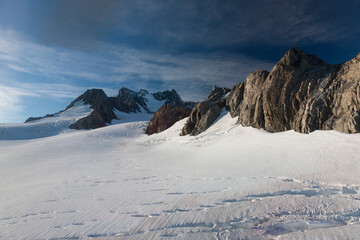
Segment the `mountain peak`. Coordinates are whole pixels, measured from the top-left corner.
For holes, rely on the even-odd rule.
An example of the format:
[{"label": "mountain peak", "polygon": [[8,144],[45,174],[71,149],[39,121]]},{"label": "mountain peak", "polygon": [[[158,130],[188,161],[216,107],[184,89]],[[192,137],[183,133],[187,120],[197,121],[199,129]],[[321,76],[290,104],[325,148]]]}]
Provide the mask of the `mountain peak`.
[{"label": "mountain peak", "polygon": [[131,95],[132,96],[136,94],[136,92],[133,92],[135,91],[129,89],[125,87],[123,87],[119,90],[118,97],[127,96]]},{"label": "mountain peak", "polygon": [[293,62],[297,61],[302,58],[305,58],[307,55],[304,51],[294,46],[287,51],[282,59],[283,60],[291,65],[292,65]]},{"label": "mountain peak", "polygon": [[73,101],[71,103],[66,109],[68,109],[74,106],[75,103],[81,101],[81,100],[85,103],[83,104],[88,104],[92,106],[97,103],[105,101],[107,98],[107,96],[105,92],[101,89],[97,89],[93,88],[95,89],[89,89],[87,90],[81,95]]},{"label": "mountain peak", "polygon": [[358,61],[360,61],[360,54],[359,52],[355,59]]},{"label": "mountain peak", "polygon": [[318,64],[322,64],[326,63],[315,55],[310,55],[305,52],[301,49],[295,46],[288,50],[280,61],[280,63],[285,64],[283,65],[291,66],[295,67],[301,64],[310,64],[314,65]]},{"label": "mountain peak", "polygon": [[290,53],[301,53],[306,54],[303,50],[295,46],[291,47],[287,52]]},{"label": "mountain peak", "polygon": [[213,86],[212,90],[208,96],[205,100],[206,101],[213,102],[217,102],[223,100],[227,93],[228,93],[232,90],[227,88],[221,87],[217,87],[215,84],[214,87]]},{"label": "mountain peak", "polygon": [[89,102],[90,105],[92,101],[94,97],[95,98],[98,97],[103,98],[107,96],[105,92],[101,89],[97,89],[93,88],[94,89],[89,89],[84,92],[80,97],[81,98],[85,101],[83,102]]},{"label": "mountain peak", "polygon": [[141,89],[138,93],[139,95],[143,97],[147,95],[148,94],[150,93],[146,90],[145,89]]},{"label": "mountain peak", "polygon": [[176,105],[182,104],[183,102],[181,99],[181,98],[177,92],[175,91],[177,90],[172,89],[171,91],[169,90],[165,90],[167,91],[153,93],[154,98],[160,101],[166,100],[165,104],[172,103]]}]

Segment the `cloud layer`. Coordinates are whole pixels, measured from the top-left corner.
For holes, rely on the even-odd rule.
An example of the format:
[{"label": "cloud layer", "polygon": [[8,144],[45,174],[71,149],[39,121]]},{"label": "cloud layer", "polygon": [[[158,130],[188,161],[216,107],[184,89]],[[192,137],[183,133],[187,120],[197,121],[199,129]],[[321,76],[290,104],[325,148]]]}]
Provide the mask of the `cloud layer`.
[{"label": "cloud layer", "polygon": [[[153,49],[164,52],[198,52],[215,51],[232,52],[236,50],[247,53],[246,47],[256,45],[280,45],[288,47],[294,45],[307,45],[317,43],[331,43],[350,42],[354,43],[360,40],[359,18],[360,4],[355,0],[342,1],[334,0],[321,0],[317,1],[307,0],[300,1],[286,0],[187,0],[183,1],[171,0],[166,1],[158,0],[109,0],[105,1],[87,0],[69,0],[53,1],[39,0],[38,4],[42,7],[22,1],[24,10],[29,12],[26,23],[15,24],[21,31],[26,33],[36,41],[41,44],[66,48],[83,50],[96,49],[96,41],[126,44],[129,47],[137,49]],[[20,0],[4,0],[11,6]],[[10,16],[2,22],[17,22]],[[1,14],[6,16],[6,6]]]},{"label": "cloud layer", "polygon": [[[199,100],[207,95],[213,85],[217,85],[230,87],[236,83],[243,81],[248,73],[258,68],[271,68],[273,63],[255,60],[244,56],[227,56],[214,54],[204,54],[190,53],[175,56],[154,51],[133,49],[126,46],[97,42],[99,51],[91,52],[49,47],[28,41],[17,32],[0,30],[0,70],[1,74],[0,81],[3,96],[12,97],[13,101],[9,101],[14,111],[20,114],[23,108],[14,106],[24,106],[23,97],[52,98],[73,98],[88,88],[96,87],[108,89],[108,92],[115,94],[120,87],[125,86],[137,90],[144,88],[153,91],[164,90],[173,88],[177,90],[185,100]],[[5,114],[1,114],[0,122],[4,120]],[[3,110],[6,106],[0,106]]]},{"label": "cloud layer", "polygon": [[[335,0],[303,1],[281,0],[167,0],[108,0],[104,1],[92,0],[39,0],[30,2],[25,0],[1,0],[0,5],[0,73],[1,101],[9,104],[16,113],[11,117],[5,108],[6,104],[0,104],[0,122],[24,119],[29,115],[49,113],[63,107],[75,96],[90,87],[105,88],[110,94],[115,94],[117,89],[124,86],[137,90],[144,88],[153,91],[175,88],[185,100],[199,100],[205,97],[213,85],[229,87],[244,80],[247,74],[256,69],[270,69],[282,56],[289,47],[296,45],[310,53],[314,53],[332,63],[338,63],[354,57],[360,50],[358,43],[360,39],[360,3],[356,0],[341,1]],[[51,102],[54,108],[48,108]]]}]

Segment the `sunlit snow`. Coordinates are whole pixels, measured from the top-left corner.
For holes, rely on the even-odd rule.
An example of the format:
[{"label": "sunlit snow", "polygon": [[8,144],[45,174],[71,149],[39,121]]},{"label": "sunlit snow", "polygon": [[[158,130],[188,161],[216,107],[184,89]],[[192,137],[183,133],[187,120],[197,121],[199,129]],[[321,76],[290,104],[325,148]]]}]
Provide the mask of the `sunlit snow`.
[{"label": "sunlit snow", "polygon": [[[68,131],[45,138],[38,138],[37,131],[24,130],[33,124],[40,127],[40,122],[21,125],[1,125],[1,129],[11,129],[12,140],[5,134],[0,134],[0,239],[124,239],[315,239],[355,239],[360,233],[360,178],[360,134],[349,135],[333,131],[319,131],[309,134],[301,134],[291,131],[280,133],[271,133],[261,130],[235,125],[236,120],[225,112],[206,132],[195,137],[178,136],[186,118],[164,132],[150,136],[143,134],[150,116],[145,114],[139,122],[134,114],[117,113],[123,120],[116,120],[113,125],[91,131]],[[51,124],[56,124],[59,118],[54,118]],[[35,139],[29,139],[32,133]],[[62,132],[56,127],[55,132]]]}]

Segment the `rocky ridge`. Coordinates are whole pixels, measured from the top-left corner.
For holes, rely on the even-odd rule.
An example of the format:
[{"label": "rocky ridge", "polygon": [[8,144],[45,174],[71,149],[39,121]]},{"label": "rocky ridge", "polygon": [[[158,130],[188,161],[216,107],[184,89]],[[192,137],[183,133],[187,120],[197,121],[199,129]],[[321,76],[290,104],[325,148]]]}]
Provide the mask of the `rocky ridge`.
[{"label": "rocky ridge", "polygon": [[[248,75],[245,81],[234,86],[226,98],[224,107],[230,112],[233,117],[238,117],[237,123],[242,125],[265,129],[270,132],[279,132],[289,130],[294,130],[301,133],[309,133],[316,130],[336,130],[348,133],[356,133],[360,131],[360,54],[355,58],[345,63],[334,65],[325,62],[314,55],[310,55],[295,47],[294,47],[287,51],[283,58],[278,62],[270,72],[263,70],[256,70]],[[204,131],[216,120],[219,110],[205,100],[194,107],[189,119],[182,131],[182,135],[190,134],[196,135]],[[212,107],[211,114],[205,113]],[[209,118],[201,118],[205,115],[212,116]]]}]

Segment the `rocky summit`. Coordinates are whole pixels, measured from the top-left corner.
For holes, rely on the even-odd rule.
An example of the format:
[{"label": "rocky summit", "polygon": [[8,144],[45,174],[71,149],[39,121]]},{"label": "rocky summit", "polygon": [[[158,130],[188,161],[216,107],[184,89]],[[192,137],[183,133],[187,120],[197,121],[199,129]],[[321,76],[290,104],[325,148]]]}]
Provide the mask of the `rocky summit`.
[{"label": "rocky summit", "polygon": [[111,102],[103,90],[99,89],[90,89],[73,101],[66,109],[69,109],[74,106],[74,104],[82,100],[84,104],[88,104],[93,110],[90,115],[80,119],[76,122],[70,125],[70,128],[75,129],[87,129],[103,127],[107,124],[111,123],[111,120],[116,118],[116,117],[113,111],[113,106]]},{"label": "rocky summit", "polygon": [[[294,47],[287,51],[283,58],[275,65],[271,72],[263,70],[256,70],[248,75],[245,81],[234,86],[226,98],[225,107],[233,117],[238,117],[237,123],[246,126],[251,126],[257,128],[262,128],[270,132],[279,132],[289,130],[294,130],[301,133],[309,133],[316,130],[336,130],[348,133],[356,133],[360,131],[360,54],[355,58],[345,63],[334,65],[325,62],[314,55],[310,55],[299,49]],[[189,134],[196,135],[206,130],[215,119],[219,111],[214,105],[206,104],[206,100],[200,105],[196,105],[189,119],[182,132],[183,135]]]}]

